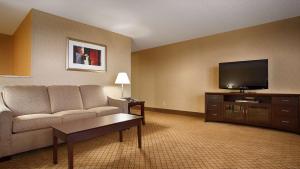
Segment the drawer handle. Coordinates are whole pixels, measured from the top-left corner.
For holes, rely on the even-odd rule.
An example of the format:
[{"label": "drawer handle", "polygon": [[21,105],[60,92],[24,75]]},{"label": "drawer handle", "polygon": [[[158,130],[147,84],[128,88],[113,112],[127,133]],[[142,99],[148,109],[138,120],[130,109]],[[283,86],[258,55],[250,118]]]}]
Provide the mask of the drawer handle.
[{"label": "drawer handle", "polygon": [[289,100],[287,99],[283,99],[280,101],[285,102],[289,102]]},{"label": "drawer handle", "polygon": [[284,120],[280,122],[287,124],[290,122],[288,121],[286,121]]},{"label": "drawer handle", "polygon": [[211,115],[216,116],[218,115],[214,113],[214,114]]},{"label": "drawer handle", "polygon": [[216,107],[218,105],[211,105],[212,107]]},{"label": "drawer handle", "polygon": [[213,109],[208,109],[208,111],[213,111]]},{"label": "drawer handle", "polygon": [[283,109],[280,111],[285,112],[289,112],[289,110]]}]

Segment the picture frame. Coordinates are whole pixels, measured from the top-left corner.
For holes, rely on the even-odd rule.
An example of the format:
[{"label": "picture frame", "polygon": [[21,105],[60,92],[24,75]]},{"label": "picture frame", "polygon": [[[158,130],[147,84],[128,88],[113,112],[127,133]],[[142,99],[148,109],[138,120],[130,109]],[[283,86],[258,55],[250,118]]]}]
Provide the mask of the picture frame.
[{"label": "picture frame", "polygon": [[106,72],[107,70],[107,49],[106,45],[98,44],[75,39],[71,38],[68,38],[67,52],[66,61],[66,69],[69,70],[83,71]]}]

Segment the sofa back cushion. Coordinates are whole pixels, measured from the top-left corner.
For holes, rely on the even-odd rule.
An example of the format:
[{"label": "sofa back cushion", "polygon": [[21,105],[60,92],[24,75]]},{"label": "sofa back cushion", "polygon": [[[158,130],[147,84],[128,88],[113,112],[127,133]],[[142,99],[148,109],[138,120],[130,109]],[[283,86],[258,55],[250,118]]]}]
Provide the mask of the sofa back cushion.
[{"label": "sofa back cushion", "polygon": [[107,105],[107,98],[104,93],[103,88],[102,86],[94,85],[82,85],[81,87],[80,85],[80,90],[82,98],[84,109],[88,109],[96,107],[103,106]]},{"label": "sofa back cushion", "polygon": [[51,109],[51,110],[53,113],[66,110],[74,110],[83,109],[83,105],[81,96],[80,91],[78,86],[49,86],[48,89],[50,99]]},{"label": "sofa back cushion", "polygon": [[49,98],[47,87],[43,86],[5,86],[3,90],[3,98],[5,103],[9,109],[13,111],[15,117],[16,116],[31,114],[50,114],[51,112]]}]

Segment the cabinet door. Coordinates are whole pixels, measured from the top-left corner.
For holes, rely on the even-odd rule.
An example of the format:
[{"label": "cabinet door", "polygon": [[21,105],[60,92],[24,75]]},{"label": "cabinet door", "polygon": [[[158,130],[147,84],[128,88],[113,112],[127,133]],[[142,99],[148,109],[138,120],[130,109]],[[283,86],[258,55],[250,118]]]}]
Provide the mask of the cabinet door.
[{"label": "cabinet door", "polygon": [[231,122],[243,123],[245,121],[244,118],[244,106],[242,104],[228,103],[224,103],[224,116],[226,117],[224,117],[226,121]]},{"label": "cabinet door", "polygon": [[246,118],[247,123],[255,125],[264,126],[270,126],[271,122],[271,112],[270,105],[256,104],[248,104],[245,112]]}]

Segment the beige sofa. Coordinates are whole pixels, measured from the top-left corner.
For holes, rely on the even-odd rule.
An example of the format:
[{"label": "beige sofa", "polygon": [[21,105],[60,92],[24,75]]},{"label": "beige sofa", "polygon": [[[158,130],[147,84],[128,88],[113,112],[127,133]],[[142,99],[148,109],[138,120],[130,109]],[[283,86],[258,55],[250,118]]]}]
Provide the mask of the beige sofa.
[{"label": "beige sofa", "polygon": [[43,86],[8,86],[3,89],[0,99],[0,158],[23,152],[30,150],[48,146],[52,144],[52,131],[49,125],[56,123],[64,123],[69,121],[82,119],[85,118],[92,118],[121,112],[126,113],[128,112],[128,104],[125,100],[109,98],[105,95],[101,86],[91,85],[85,85],[83,86],[51,86],[47,87]]}]

